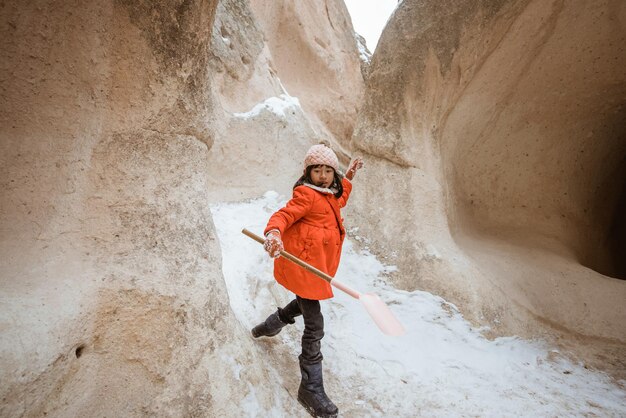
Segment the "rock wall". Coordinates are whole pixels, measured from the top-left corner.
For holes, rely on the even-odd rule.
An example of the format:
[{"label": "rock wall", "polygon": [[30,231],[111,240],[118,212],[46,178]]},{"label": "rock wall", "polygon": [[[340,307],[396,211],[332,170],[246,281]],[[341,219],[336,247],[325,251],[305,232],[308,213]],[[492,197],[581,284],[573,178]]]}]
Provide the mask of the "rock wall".
[{"label": "rock wall", "polygon": [[[349,142],[353,134],[354,124],[359,104],[362,98],[363,84],[360,68],[360,60],[356,47],[356,40],[349,14],[343,1],[302,2],[286,1],[269,2],[261,0],[250,0],[251,7],[261,23],[267,44],[271,52],[275,69],[282,83],[289,92],[300,99],[303,109],[310,114],[314,128],[320,137],[329,139],[334,142],[338,152],[349,153]],[[348,156],[342,155],[343,162],[348,163]]]},{"label": "rock wall", "polygon": [[[2,4],[2,66],[1,149],[3,186],[1,200],[2,274],[2,412],[2,416],[98,416],[106,413],[118,416],[136,416],[166,411],[174,416],[215,408],[214,401],[228,394],[209,382],[230,371],[218,366],[211,377],[197,370],[243,331],[226,325],[230,317],[224,287],[220,280],[219,253],[207,209],[202,203],[206,181],[204,173],[196,171],[211,144],[210,105],[206,103],[209,36],[216,2],[141,4],[130,2],[39,2]],[[233,356],[250,355],[240,348]],[[202,386],[193,383],[206,379]]]},{"label": "rock wall", "polygon": [[[625,185],[626,129],[624,111],[626,84],[624,41],[626,34],[626,8],[621,2],[601,1],[578,3],[559,1],[452,1],[438,2],[406,0],[399,5],[383,33],[369,70],[364,105],[360,114],[353,145],[372,161],[364,175],[369,190],[356,192],[352,215],[376,220],[362,223],[363,235],[375,237],[372,246],[402,267],[394,280],[401,288],[434,290],[460,305],[471,318],[492,326],[495,332],[511,332],[532,336],[559,331],[601,351],[605,350],[618,363],[626,341],[626,310],[622,307],[626,292],[623,270],[624,248],[623,206]],[[623,364],[608,367],[623,371]]]},{"label": "rock wall", "polygon": [[364,154],[367,163],[345,217],[388,263],[400,266],[392,280],[401,288],[434,290],[459,305],[468,317],[492,327],[494,335],[511,332],[529,336],[556,334],[562,344],[596,360],[595,364],[616,375],[624,370],[625,300],[625,148],[624,127],[626,7],[619,1],[402,1],[388,24],[369,68],[365,96],[355,37],[342,1],[311,2],[236,0],[62,2],[41,0],[0,4],[0,284],[0,373],[3,416],[245,416],[246,400],[293,417],[301,411],[288,392],[277,392],[263,383],[269,380],[297,388],[297,367],[283,358],[275,370],[292,370],[286,378],[265,365],[271,358],[252,342],[231,311],[221,272],[220,252],[208,207],[210,202],[251,198],[271,188],[287,195],[301,171],[302,154],[318,138],[330,138],[346,163],[352,153]]},{"label": "rock wall", "polygon": [[[338,128],[330,122],[320,129],[317,115],[303,110],[294,94],[281,85],[272,50],[247,0],[209,0],[145,2],[121,1],[89,2],[31,1],[0,4],[0,89],[3,98],[0,107],[0,276],[2,291],[0,306],[0,344],[1,416],[245,416],[245,400],[295,416],[299,408],[287,393],[277,394],[261,382],[283,380],[277,373],[264,367],[263,355],[231,313],[221,271],[221,256],[208,206],[211,201],[252,197],[272,188],[287,194],[300,173],[303,152],[321,136]],[[341,129],[351,133],[362,83],[360,76],[351,85],[348,116],[341,119]],[[345,19],[338,33],[351,29],[341,2],[328,2],[331,12],[323,10],[324,19]],[[355,42],[345,54],[349,68],[358,56]],[[313,9],[301,24],[309,25],[320,20]],[[314,40],[300,37],[301,49],[310,49]]]},{"label": "rock wall", "polygon": [[356,112],[364,88],[353,27],[342,1],[326,1],[324,9],[307,2],[275,1],[267,2],[226,0],[219,3],[214,27],[210,65],[214,74],[214,91],[222,110],[222,123],[207,163],[213,172],[220,173],[211,183],[210,200],[221,201],[255,197],[270,189],[289,195],[296,179],[302,174],[302,157],[310,145],[324,138],[334,144],[345,165],[349,160],[347,147],[356,121]]}]

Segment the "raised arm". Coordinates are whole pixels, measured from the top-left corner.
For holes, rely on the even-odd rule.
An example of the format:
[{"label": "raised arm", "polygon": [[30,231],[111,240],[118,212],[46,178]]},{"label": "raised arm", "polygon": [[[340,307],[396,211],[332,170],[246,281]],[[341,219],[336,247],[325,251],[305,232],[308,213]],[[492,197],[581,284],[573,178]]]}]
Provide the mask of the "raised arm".
[{"label": "raised arm", "polygon": [[342,195],[339,199],[339,207],[342,208],[346,206],[348,199],[352,189],[352,185],[351,181],[354,177],[357,171],[362,168],[364,164],[362,159],[360,157],[356,157],[350,164],[345,177],[342,181],[342,184],[344,191]]},{"label": "raised arm", "polygon": [[362,169],[364,165],[364,163],[361,157],[358,157],[353,160],[349,166],[348,170],[346,172],[346,178],[351,181],[358,170]]}]

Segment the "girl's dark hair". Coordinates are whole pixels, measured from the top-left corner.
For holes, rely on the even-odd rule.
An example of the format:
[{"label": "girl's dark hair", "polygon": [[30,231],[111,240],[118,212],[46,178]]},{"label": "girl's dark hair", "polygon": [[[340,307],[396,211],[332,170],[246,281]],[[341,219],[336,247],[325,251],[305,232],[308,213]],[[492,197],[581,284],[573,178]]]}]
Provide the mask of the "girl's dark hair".
[{"label": "girl's dark hair", "polygon": [[[318,165],[311,165],[306,168],[305,172],[297,181],[293,187],[294,189],[299,186],[303,185],[305,183],[313,184],[311,179],[310,174],[313,168],[321,167],[322,164]],[[343,193],[342,176],[338,172],[333,169],[334,173],[334,181],[330,188],[336,188],[337,192],[333,195],[337,198],[341,197]]]}]

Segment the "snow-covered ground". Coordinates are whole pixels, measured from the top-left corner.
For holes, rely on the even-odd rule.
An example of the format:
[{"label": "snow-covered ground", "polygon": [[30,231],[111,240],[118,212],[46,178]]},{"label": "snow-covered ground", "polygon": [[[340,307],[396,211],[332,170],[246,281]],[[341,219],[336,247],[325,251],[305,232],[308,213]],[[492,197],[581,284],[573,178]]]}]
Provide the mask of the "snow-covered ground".
[{"label": "snow-covered ground", "polygon": [[[337,279],[362,292],[374,292],[386,302],[408,331],[403,337],[388,337],[381,333],[358,301],[336,290],[334,299],[322,302],[326,335],[322,342],[327,391],[340,409],[340,416],[456,417],[461,416],[502,417],[566,417],[573,416],[626,417],[626,382],[613,383],[605,374],[587,369],[566,359],[545,344],[509,337],[487,340],[463,318],[456,308],[441,298],[426,292],[405,292],[390,287],[384,282],[385,274],[395,267],[382,265],[370,252],[357,250],[350,240],[346,240]],[[251,201],[214,205],[212,211],[223,254],[223,269],[231,305],[239,321],[247,328],[252,328],[279,305],[287,303],[292,296],[272,279],[272,262],[259,244],[240,233],[244,227],[260,235],[269,216],[285,203],[285,198],[269,191],[263,197]],[[295,332],[283,332],[274,338],[285,344],[296,359],[301,345]],[[251,416],[269,416],[259,407],[256,413],[253,397],[248,408]],[[301,332],[303,322],[299,319],[294,327]],[[329,391],[329,375],[334,383]],[[285,390],[277,385],[276,392]]]}]

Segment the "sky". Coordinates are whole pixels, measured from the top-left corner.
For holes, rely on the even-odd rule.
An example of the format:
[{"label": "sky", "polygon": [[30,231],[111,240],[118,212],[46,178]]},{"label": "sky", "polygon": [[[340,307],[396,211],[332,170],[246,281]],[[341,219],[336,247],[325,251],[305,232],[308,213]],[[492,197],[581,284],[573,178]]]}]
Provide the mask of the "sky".
[{"label": "sky", "polygon": [[398,0],[344,0],[351,16],[355,31],[365,38],[369,50],[373,53],[379,38],[388,18],[392,13],[398,3]]}]

